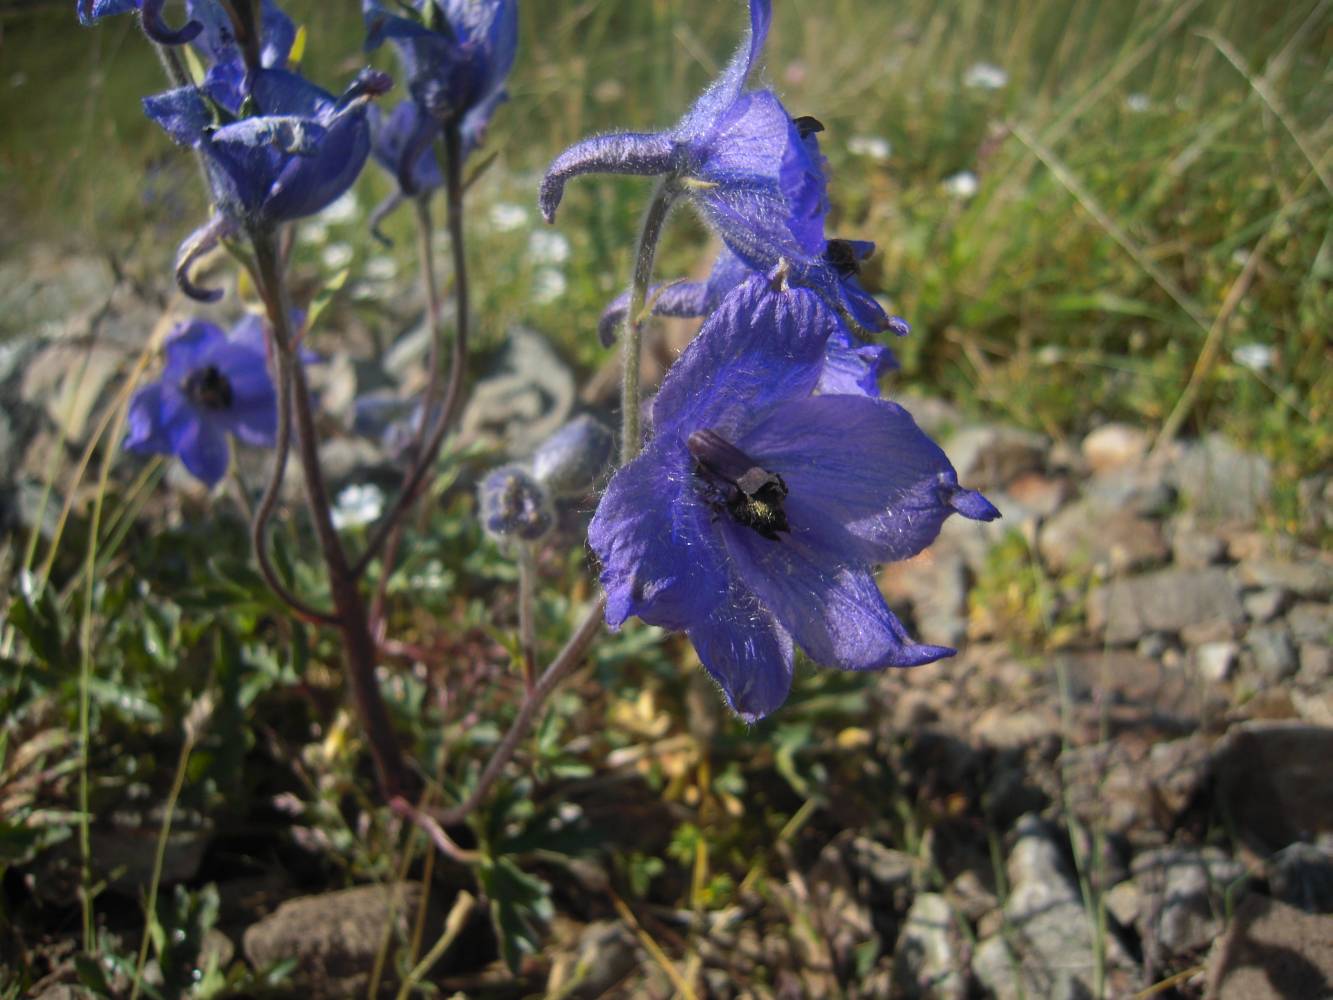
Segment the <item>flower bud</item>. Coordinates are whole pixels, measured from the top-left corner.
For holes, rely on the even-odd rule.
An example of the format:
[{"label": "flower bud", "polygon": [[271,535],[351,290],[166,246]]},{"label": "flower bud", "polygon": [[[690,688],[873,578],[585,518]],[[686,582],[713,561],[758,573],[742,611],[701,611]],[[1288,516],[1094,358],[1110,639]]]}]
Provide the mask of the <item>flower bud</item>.
[{"label": "flower bud", "polygon": [[556,520],[549,493],[530,473],[518,465],[507,465],[494,470],[483,479],[478,490],[478,495],[482,525],[487,534],[499,541],[517,540],[532,542],[538,541],[550,532]]},{"label": "flower bud", "polygon": [[614,447],[614,439],[610,430],[590,416],[582,415],[567,423],[538,447],[532,458],[534,476],[556,497],[580,496],[593,487],[609,465]]}]

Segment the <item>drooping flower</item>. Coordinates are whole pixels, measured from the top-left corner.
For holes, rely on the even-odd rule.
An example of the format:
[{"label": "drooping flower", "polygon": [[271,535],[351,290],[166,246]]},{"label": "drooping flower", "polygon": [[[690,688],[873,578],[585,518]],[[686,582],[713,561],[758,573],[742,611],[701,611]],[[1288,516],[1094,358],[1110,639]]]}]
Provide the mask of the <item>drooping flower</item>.
[{"label": "drooping flower", "polygon": [[484,477],[477,490],[482,527],[487,534],[499,542],[535,542],[548,535],[555,525],[555,514],[550,495],[544,486],[527,470],[521,466],[511,464],[495,469]]},{"label": "drooping flower", "polygon": [[228,333],[210,322],[199,320],[183,322],[170,334],[165,344],[165,365],[161,380],[139,389],[130,402],[125,449],[141,454],[173,454],[180,458],[188,471],[211,489],[225,475],[229,460],[228,435],[254,447],[273,447],[277,425],[276,392],[267,366],[262,320],[250,315]]},{"label": "drooping flower", "polygon": [[[891,350],[886,345],[860,340],[841,324],[828,339],[825,369],[818,387],[818,392],[878,395],[880,376],[899,366]],[[682,281],[651,287],[647,299],[654,314],[681,318],[707,317],[731,290],[757,273],[727,249],[723,249],[705,282]],[[861,241],[829,240],[826,258],[851,261],[840,273],[839,287],[841,304],[861,328],[874,332],[888,329],[901,336],[911,332],[907,322],[898,317],[890,317],[858,281],[859,263],[873,252],[873,244]],[[604,346],[610,346],[615,340],[629,305],[629,293],[622,293],[603,311],[597,330]]]},{"label": "drooping flower", "polygon": [[163,16],[164,0],[77,0],[76,10],[80,23],[90,25],[104,17],[141,10],[143,30],[154,42],[165,45],[175,45],[184,44],[196,38],[204,28],[197,20],[189,20],[179,29],[170,29]]},{"label": "drooping flower", "polygon": [[851,670],[918,665],[953,654],[950,648],[914,643],[882,599],[871,567],[912,556],[931,543],[950,514],[988,521],[999,514],[979,493],[961,488],[946,457],[899,405],[862,395],[814,394],[823,370],[826,343],[841,321],[818,294],[756,275],[732,290],[670,371],[653,405],[654,434],[642,454],[613,477],[590,526],[589,542],[601,561],[607,622],[614,630],[632,615],[665,628],[685,631],[732,708],[747,722],[763,717],[785,701],[792,678],[794,640],[817,664]]},{"label": "drooping flower", "polygon": [[428,119],[413,100],[401,101],[387,117],[376,107],[371,107],[368,112],[371,129],[371,154],[397,181],[396,189],[372,212],[370,223],[371,233],[385,243],[389,242],[380,231],[381,222],[407,197],[425,195],[445,184],[436,154],[434,142],[442,127]]},{"label": "drooping flower", "polygon": [[[316,213],[340,196],[356,179],[369,153],[369,131],[365,113],[366,102],[390,88],[392,82],[382,73],[366,69],[339,99],[288,70],[262,69],[253,73],[242,105],[234,111],[225,103],[237,95],[229,86],[214,89],[183,87],[144,100],[145,112],[179,144],[196,148],[202,155],[213,190],[215,213],[208,223],[185,240],[177,256],[177,278],[182,290],[195,299],[212,302],[222,294],[192,284],[187,271],[194,261],[222,239],[244,231],[255,231]],[[252,108],[255,113],[247,117],[232,117]]]},{"label": "drooping flower", "polygon": [[556,498],[570,498],[584,495],[597,484],[611,464],[615,442],[614,436],[606,426],[587,414],[575,417],[536,447],[530,463],[534,477]]},{"label": "drooping flower", "polygon": [[[504,84],[514,62],[518,40],[517,0],[400,0],[394,9],[379,0],[362,0],[367,33],[366,48],[373,51],[387,40],[395,46],[401,58],[409,92],[422,111],[422,128],[455,126],[460,130],[464,155],[480,144],[494,111],[507,97]],[[433,138],[422,133],[408,146],[409,166]]]},{"label": "drooping flower", "polygon": [[[790,281],[820,290],[831,302],[842,298],[838,263],[828,258],[824,227],[828,207],[824,163],[816,135],[824,127],[812,117],[792,118],[772,91],[743,89],[764,44],[771,19],[771,0],[750,0],[748,33],[728,65],[673,128],[657,133],[611,133],[582,140],[560,154],[549,166],[541,186],[539,205],[545,220],[552,222],[569,179],[586,173],[662,175],[691,202],[737,257],[752,270],[766,273],[785,259]],[[884,329],[887,320],[876,306],[870,329]]]}]

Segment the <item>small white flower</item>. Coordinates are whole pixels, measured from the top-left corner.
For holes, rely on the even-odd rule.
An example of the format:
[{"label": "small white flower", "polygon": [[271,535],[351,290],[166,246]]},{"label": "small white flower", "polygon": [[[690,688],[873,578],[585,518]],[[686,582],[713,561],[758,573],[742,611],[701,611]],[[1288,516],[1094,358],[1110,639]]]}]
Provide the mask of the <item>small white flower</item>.
[{"label": "small white flower", "polygon": [[545,267],[539,269],[534,273],[532,287],[532,300],[539,305],[551,304],[561,298],[567,290],[567,280],[563,272],[555,268]]},{"label": "small white flower", "polygon": [[1261,372],[1271,367],[1273,360],[1273,349],[1269,345],[1257,343],[1251,343],[1237,346],[1232,352],[1232,358],[1235,363],[1254,372]]},{"label": "small white flower", "polygon": [[1230,259],[1234,266],[1243,268],[1249,262],[1250,251],[1242,246],[1232,252]]},{"label": "small white flower", "polygon": [[886,139],[878,136],[864,135],[857,135],[849,139],[847,147],[849,152],[855,155],[881,161],[889,159],[892,152],[891,143]]},{"label": "small white flower", "polygon": [[504,202],[496,202],[489,211],[489,221],[495,230],[501,232],[507,232],[519,229],[527,225],[529,221],[528,211],[523,207],[517,204]]},{"label": "small white flower", "polygon": [[977,192],[979,188],[979,182],[975,174],[970,171],[962,171],[947,178],[943,181],[944,188],[950,195],[963,200],[971,199]]},{"label": "small white flower", "polygon": [[1128,110],[1135,113],[1142,113],[1148,111],[1151,105],[1151,102],[1147,94],[1136,92],[1127,96],[1125,100],[1125,105]]},{"label": "small white flower", "polygon": [[364,274],[367,279],[380,282],[389,282],[398,275],[398,265],[394,259],[386,255],[376,255],[368,260],[365,266]]},{"label": "small white flower", "polygon": [[359,215],[360,207],[353,189],[349,189],[331,203],[316,216],[327,224],[338,225],[349,223],[355,221]]},{"label": "small white flower", "polygon": [[532,233],[528,243],[528,255],[533,262],[540,265],[547,264],[553,265],[562,264],[568,261],[571,251],[569,240],[562,233],[548,230],[537,230]]},{"label": "small white flower", "polygon": [[1006,86],[1009,78],[1007,72],[999,66],[985,62],[979,62],[968,68],[964,75],[963,80],[964,85],[970,88],[989,90],[997,90]]},{"label": "small white flower", "polygon": [[326,268],[332,271],[338,271],[348,266],[354,258],[354,250],[350,244],[343,242],[338,242],[326,246],[321,253],[321,261]]},{"label": "small white flower", "polygon": [[332,522],[335,528],[341,530],[346,528],[361,527],[373,522],[383,513],[384,495],[380,488],[372,484],[354,484],[346,487],[338,494],[331,515]]}]

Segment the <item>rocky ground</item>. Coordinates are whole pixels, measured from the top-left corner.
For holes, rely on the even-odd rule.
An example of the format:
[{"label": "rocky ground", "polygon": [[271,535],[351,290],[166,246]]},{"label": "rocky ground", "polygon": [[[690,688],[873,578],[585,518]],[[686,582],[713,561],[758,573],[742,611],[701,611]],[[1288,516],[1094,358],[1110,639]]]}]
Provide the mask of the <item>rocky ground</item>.
[{"label": "rocky ground", "polygon": [[[1266,461],[1217,436],[1177,442],[1151,455],[1148,432],[1114,424],[1063,442],[1009,428],[972,424],[941,401],[918,397],[903,401],[946,446],[966,484],[984,489],[1005,515],[991,526],[954,522],[931,551],[885,572],[884,587],[923,640],[959,646],[960,656],[924,670],[886,674],[876,683],[877,729],[848,735],[849,747],[895,773],[913,810],[911,842],[887,842],[873,817],[851,817],[838,833],[777,843],[762,892],[742,884],[731,906],[713,910],[581,905],[562,908],[547,929],[549,945],[516,985],[495,966],[455,960],[438,985],[470,995],[878,997],[1333,997],[1333,558],[1306,542],[1333,529],[1333,480],[1276,483]],[[160,312],[95,259],[51,260],[47,268],[3,269],[4,302],[22,301],[28,313],[6,319],[25,335],[0,342],[0,528],[29,528],[54,447],[75,459]],[[262,967],[290,958],[303,996],[363,995],[387,926],[422,908],[420,883],[296,895],[289,887],[221,886],[224,916],[207,947]],[[542,339],[519,334],[515,348],[492,359],[464,422],[473,438],[537,440],[576,405],[575,378]],[[360,427],[353,400],[377,389],[396,399],[422,349],[406,304],[403,337],[372,367],[335,352],[320,375],[329,428],[343,430],[326,448],[339,485],[370,479],[393,468],[382,422]],[[167,881],[196,879],[204,845],[185,824]],[[1273,528],[1275,496],[1295,493],[1300,519],[1291,535]],[[428,928],[441,926],[453,890],[437,878],[430,895]],[[607,895],[595,871],[562,887],[564,895]],[[484,929],[471,925],[472,957],[487,953]],[[78,996],[66,982],[41,995]],[[193,488],[173,472],[171,486]]]}]

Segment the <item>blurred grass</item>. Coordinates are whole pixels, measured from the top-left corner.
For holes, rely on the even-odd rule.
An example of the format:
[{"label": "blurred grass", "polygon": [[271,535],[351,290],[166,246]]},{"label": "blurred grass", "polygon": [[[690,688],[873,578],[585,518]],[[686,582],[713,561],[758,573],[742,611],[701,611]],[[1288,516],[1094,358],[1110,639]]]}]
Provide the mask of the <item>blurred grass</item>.
[{"label": "blurred grass", "polygon": [[[1220,364],[1207,371],[1185,431],[1219,429],[1273,457],[1290,480],[1333,460],[1329,354],[1331,245],[1328,189],[1306,176],[1329,167],[1333,18],[1328,2],[1034,0],[876,3],[790,0],[778,4],[764,75],[794,112],[820,117],[832,175],[834,231],[879,242],[869,277],[916,329],[901,346],[904,383],[924,381],[973,411],[1060,435],[1112,418],[1160,426],[1182,395],[1212,321],[1255,244],[1272,228],[1265,257],[1221,332]],[[645,183],[633,179],[573,184],[558,229],[571,243],[564,294],[534,302],[533,283],[550,279],[526,258],[535,179],[556,150],[592,130],[668,126],[728,55],[744,17],[739,3],[587,1],[560,5],[526,3],[511,101],[497,117],[490,143],[500,158],[477,189],[477,201],[524,206],[530,222],[514,232],[473,224],[481,312],[492,335],[521,319],[547,331],[574,361],[589,368],[603,359],[589,332],[605,299],[623,283]],[[165,263],[201,208],[190,166],[141,115],[137,97],[160,86],[157,68],[126,17],[80,31],[66,3],[46,3],[4,14],[4,70],[0,85],[0,240],[9,254],[28,241],[56,241],[133,257],[166,286]],[[288,8],[310,31],[306,71],[335,90],[362,62],[356,6],[292,2]],[[661,274],[700,269],[701,228],[678,224],[661,263]],[[1234,364],[1231,350],[1252,343],[1270,348],[1266,367]],[[1000,87],[969,86],[969,69],[990,63],[1007,77]],[[973,197],[953,195],[944,181],[965,171],[978,181]],[[370,170],[361,183],[364,206],[387,188]],[[888,142],[887,159],[855,152],[867,137]],[[1077,189],[1037,159],[1042,149],[1062,168]],[[1243,62],[1233,66],[1219,40]]]}]

